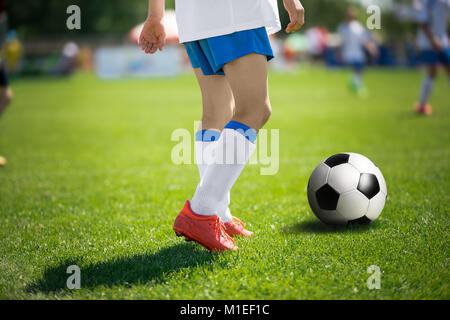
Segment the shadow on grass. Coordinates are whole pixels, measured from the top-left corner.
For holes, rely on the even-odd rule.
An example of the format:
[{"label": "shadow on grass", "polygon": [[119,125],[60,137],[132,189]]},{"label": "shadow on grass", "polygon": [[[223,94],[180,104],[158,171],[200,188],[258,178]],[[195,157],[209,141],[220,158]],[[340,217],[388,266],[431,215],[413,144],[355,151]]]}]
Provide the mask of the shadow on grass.
[{"label": "shadow on grass", "polygon": [[83,258],[75,258],[69,259],[62,263],[45,271],[42,279],[32,284],[27,288],[29,292],[33,293],[42,292],[47,293],[67,289],[66,282],[70,274],[66,273],[67,269],[70,265],[77,265],[80,267],[81,279],[81,288],[86,288],[98,286],[106,286],[111,287],[117,285],[122,285],[129,287],[133,284],[153,282],[155,284],[164,282],[169,274],[185,268],[196,267],[200,265],[206,265],[210,264],[209,268],[213,268],[211,262],[215,260],[217,254],[209,252],[203,249],[188,243],[183,243],[162,249],[155,253],[134,255],[96,263],[85,266],[83,262]]},{"label": "shadow on grass", "polygon": [[368,225],[353,224],[348,226],[338,226],[328,225],[318,220],[312,221],[306,221],[300,222],[284,228],[284,233],[297,234],[319,234],[342,233],[362,233],[366,232],[370,229],[375,229],[378,227],[378,223],[376,221]]}]

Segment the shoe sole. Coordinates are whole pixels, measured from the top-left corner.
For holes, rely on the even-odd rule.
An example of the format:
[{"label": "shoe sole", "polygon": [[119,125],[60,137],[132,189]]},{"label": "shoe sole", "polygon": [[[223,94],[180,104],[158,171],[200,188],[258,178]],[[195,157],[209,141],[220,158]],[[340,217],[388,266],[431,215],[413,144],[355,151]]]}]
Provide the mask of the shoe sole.
[{"label": "shoe sole", "polygon": [[173,228],[177,237],[184,237],[185,239],[185,241],[192,241],[196,242],[207,249],[207,250],[212,251],[214,251],[213,250],[194,237],[191,236],[186,234],[186,233],[174,227],[175,228]]},{"label": "shoe sole", "polygon": [[428,110],[418,108],[414,108],[414,112],[419,115],[431,116],[433,113],[433,112],[430,106]]},{"label": "shoe sole", "polygon": [[194,241],[193,240],[186,236],[182,234],[177,232],[176,230],[175,233],[178,238],[179,237],[184,237],[184,240],[188,242]]},{"label": "shoe sole", "polygon": [[251,238],[253,234],[253,231],[250,235],[238,234],[234,234],[232,235],[228,233],[230,236],[231,237],[233,238],[238,237],[247,238]]},{"label": "shoe sole", "polygon": [[174,227],[173,229],[177,237],[184,237],[185,239],[185,241],[193,241],[199,244],[208,250],[214,252],[219,252],[228,250],[233,251],[232,249],[223,249],[211,248],[204,244],[200,241],[191,235],[188,235],[184,232]]}]

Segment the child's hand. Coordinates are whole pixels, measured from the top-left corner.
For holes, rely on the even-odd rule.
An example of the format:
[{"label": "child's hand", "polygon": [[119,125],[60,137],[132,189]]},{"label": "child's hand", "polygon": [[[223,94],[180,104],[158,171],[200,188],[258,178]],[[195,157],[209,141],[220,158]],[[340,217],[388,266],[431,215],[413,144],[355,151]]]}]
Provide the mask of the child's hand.
[{"label": "child's hand", "polygon": [[138,45],[147,53],[154,54],[158,49],[162,51],[165,41],[166,36],[163,24],[162,24],[161,20],[149,17],[145,22],[138,41]]},{"label": "child's hand", "polygon": [[286,30],[287,33],[291,33],[296,31],[299,30],[304,23],[304,9],[299,0],[283,0],[283,3],[285,8],[288,13],[290,18],[290,22],[287,27]]}]

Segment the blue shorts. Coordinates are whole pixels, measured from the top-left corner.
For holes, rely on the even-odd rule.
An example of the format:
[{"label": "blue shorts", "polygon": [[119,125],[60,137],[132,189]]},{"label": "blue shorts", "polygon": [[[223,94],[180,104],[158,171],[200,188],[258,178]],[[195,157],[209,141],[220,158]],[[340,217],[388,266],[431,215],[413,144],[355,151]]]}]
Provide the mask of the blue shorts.
[{"label": "blue shorts", "polygon": [[255,29],[241,31],[226,35],[218,36],[184,43],[188,56],[193,68],[200,68],[205,76],[210,75],[224,75],[223,66],[227,63],[249,54],[256,53],[267,56],[267,60],[271,60],[274,56],[265,27]]},{"label": "blue shorts", "polygon": [[450,48],[445,48],[442,52],[438,52],[433,50],[422,50],[420,53],[420,58],[421,62],[425,65],[436,65],[440,63],[446,66],[450,66]]}]

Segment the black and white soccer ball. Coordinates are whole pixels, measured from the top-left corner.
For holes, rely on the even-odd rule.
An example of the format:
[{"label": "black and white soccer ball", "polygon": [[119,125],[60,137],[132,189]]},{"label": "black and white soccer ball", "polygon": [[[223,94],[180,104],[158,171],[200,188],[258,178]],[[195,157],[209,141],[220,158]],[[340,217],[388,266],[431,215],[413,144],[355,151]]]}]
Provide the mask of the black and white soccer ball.
[{"label": "black and white soccer ball", "polygon": [[361,224],[368,224],[375,220],[381,213],[385,205],[387,194],[387,189],[384,177],[378,167],[371,161],[367,158],[359,154],[353,153],[341,153],[332,156],[321,162],[312,173],[308,183],[307,193],[310,206],[315,215],[324,223],[336,225],[347,225],[355,222]]}]

